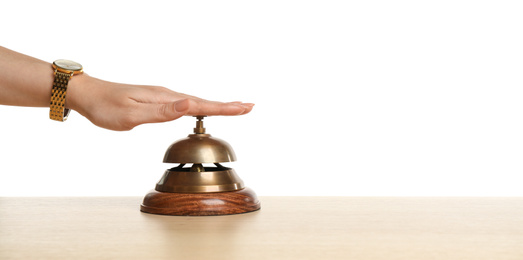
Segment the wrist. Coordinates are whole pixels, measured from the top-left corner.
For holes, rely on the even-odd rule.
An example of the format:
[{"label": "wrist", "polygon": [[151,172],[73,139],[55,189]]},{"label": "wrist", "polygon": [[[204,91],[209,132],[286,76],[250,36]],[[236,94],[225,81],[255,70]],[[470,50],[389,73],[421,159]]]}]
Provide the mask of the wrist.
[{"label": "wrist", "polygon": [[91,85],[94,80],[94,78],[84,73],[82,74],[73,76],[69,83],[67,90],[67,95],[65,105],[65,107],[83,114],[84,112],[82,108],[83,106],[82,101],[82,97],[85,97],[86,89],[89,89],[89,85]]}]

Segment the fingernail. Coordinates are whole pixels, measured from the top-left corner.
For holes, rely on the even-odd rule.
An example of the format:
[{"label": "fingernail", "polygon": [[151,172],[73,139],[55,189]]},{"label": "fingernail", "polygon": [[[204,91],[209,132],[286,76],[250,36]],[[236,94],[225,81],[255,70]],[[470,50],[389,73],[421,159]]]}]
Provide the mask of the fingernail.
[{"label": "fingernail", "polygon": [[189,100],[187,99],[183,99],[185,100],[177,101],[175,105],[175,110],[179,112],[188,110],[189,108]]}]

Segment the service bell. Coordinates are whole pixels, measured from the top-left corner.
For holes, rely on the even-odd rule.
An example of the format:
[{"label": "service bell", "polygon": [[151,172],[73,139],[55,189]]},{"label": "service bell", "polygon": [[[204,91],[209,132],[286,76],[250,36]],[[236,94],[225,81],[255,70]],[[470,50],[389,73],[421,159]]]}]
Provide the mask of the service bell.
[{"label": "service bell", "polygon": [[[207,134],[203,124],[203,116],[198,116],[194,133],[183,139],[177,141],[170,145],[165,154],[163,163],[177,163],[177,166],[166,170],[163,176],[157,184],[155,189],[146,195],[141,206],[141,211],[148,213],[170,215],[202,216],[209,215],[220,215],[244,213],[260,209],[260,203],[252,190],[244,186],[243,182],[232,168],[224,167],[220,163],[236,161],[236,156],[231,146],[226,142]],[[204,166],[204,164],[213,164],[213,166]]]}]

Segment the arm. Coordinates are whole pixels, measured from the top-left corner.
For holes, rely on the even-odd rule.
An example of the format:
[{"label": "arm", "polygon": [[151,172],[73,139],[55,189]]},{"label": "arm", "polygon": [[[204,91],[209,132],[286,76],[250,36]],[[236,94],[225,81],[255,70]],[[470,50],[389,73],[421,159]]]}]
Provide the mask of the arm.
[{"label": "arm", "polygon": [[[163,122],[174,120],[184,115],[240,115],[248,113],[252,110],[254,104],[235,102],[225,103],[206,100],[176,92],[163,87],[122,84],[104,81],[90,76],[84,73],[73,77],[69,82],[65,106],[78,112],[97,126],[113,130],[129,130],[140,124]],[[5,105],[40,107],[49,107],[50,103],[51,91],[54,76],[51,64],[10,50],[0,46],[0,104]]]}]

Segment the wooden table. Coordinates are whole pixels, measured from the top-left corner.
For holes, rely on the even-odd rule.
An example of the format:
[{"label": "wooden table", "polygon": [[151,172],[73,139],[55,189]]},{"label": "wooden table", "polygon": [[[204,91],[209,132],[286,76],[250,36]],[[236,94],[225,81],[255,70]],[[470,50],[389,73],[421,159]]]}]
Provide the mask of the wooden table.
[{"label": "wooden table", "polygon": [[331,197],[261,197],[262,211],[239,215],[212,217],[177,217],[146,214],[139,211],[140,197],[78,198],[6,198],[0,198],[0,259],[218,259],[421,259],[471,259],[523,260],[523,198],[415,198]]}]

